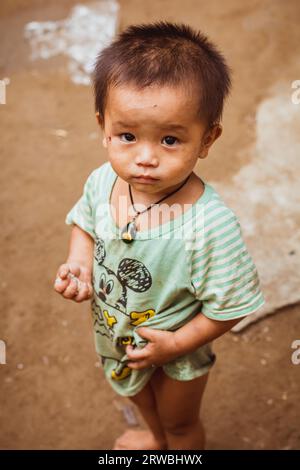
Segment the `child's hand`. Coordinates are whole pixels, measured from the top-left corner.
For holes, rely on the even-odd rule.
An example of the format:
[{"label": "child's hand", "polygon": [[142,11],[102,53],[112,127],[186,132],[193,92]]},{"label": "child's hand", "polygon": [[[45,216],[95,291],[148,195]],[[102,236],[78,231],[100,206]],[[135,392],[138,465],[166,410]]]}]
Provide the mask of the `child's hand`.
[{"label": "child's hand", "polygon": [[60,293],[64,298],[73,300],[77,302],[81,302],[88,299],[92,297],[93,291],[91,283],[91,274],[86,267],[74,262],[69,263],[63,264],[59,267],[54,284],[54,288],[56,292]]},{"label": "child's hand", "polygon": [[141,336],[149,341],[147,345],[143,348],[133,348],[130,344],[126,348],[126,353],[130,362],[127,363],[128,367],[135,369],[139,369],[148,368],[154,365],[156,366],[160,366],[171,361],[180,356],[180,352],[177,347],[173,332],[162,330],[152,329],[148,327],[140,327],[135,331]]}]

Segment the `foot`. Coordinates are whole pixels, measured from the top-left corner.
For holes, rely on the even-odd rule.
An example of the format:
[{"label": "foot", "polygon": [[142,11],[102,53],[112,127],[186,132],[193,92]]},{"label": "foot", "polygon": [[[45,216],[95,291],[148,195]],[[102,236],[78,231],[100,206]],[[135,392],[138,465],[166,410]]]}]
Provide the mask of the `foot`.
[{"label": "foot", "polygon": [[167,445],[165,442],[157,440],[151,431],[145,430],[126,430],[121,436],[117,438],[114,444],[113,450],[122,450],[126,449],[131,450],[162,450],[167,449]]}]

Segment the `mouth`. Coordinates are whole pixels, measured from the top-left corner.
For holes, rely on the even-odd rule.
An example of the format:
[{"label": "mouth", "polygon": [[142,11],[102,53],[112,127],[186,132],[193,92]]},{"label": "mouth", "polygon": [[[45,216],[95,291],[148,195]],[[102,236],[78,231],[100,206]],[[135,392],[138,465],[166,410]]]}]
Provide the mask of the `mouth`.
[{"label": "mouth", "polygon": [[158,179],[156,178],[151,177],[147,175],[140,175],[142,176],[134,177],[133,178],[134,180],[145,183],[152,183],[156,181],[158,181]]}]

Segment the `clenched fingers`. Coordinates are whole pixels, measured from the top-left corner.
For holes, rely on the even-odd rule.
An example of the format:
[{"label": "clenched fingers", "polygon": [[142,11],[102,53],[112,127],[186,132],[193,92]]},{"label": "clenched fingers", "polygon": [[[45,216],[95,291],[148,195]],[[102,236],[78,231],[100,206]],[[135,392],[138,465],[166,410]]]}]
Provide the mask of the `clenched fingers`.
[{"label": "clenched fingers", "polygon": [[81,286],[79,288],[78,294],[75,296],[73,300],[74,300],[77,302],[81,302],[90,298],[92,294],[93,290],[91,284],[89,283],[81,282]]},{"label": "clenched fingers", "polygon": [[62,277],[57,276],[54,283],[54,289],[59,293],[63,293],[68,286],[70,282],[71,279],[68,277],[65,279],[60,278]]},{"label": "clenched fingers", "polygon": [[151,368],[155,366],[151,364],[150,364],[149,360],[147,361],[129,362],[127,364],[128,367],[135,370],[138,370],[146,368]]},{"label": "clenched fingers", "polygon": [[78,277],[80,276],[80,267],[77,263],[71,262],[70,263],[66,263],[61,265],[59,268],[58,272],[58,276],[64,279],[71,274],[72,275]]}]

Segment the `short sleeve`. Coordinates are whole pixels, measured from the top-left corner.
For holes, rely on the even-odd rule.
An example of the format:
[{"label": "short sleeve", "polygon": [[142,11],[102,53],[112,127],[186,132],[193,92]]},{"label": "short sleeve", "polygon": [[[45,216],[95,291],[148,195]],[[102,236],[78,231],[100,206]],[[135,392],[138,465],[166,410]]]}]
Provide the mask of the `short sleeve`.
[{"label": "short sleeve", "polygon": [[94,224],[94,211],[93,204],[94,196],[93,198],[94,190],[94,172],[92,172],[87,179],[84,185],[83,193],[80,198],[68,213],[64,222],[69,225],[73,224],[77,225],[90,235],[94,240],[96,236]]},{"label": "short sleeve", "polygon": [[234,212],[226,207],[223,213],[219,213],[218,217],[212,220],[211,225],[204,233],[204,242],[201,249],[192,251],[191,279],[196,298],[202,302],[201,312],[209,318],[216,320],[230,320],[249,315],[264,305],[265,301],[256,267],[244,241],[240,224]]}]

